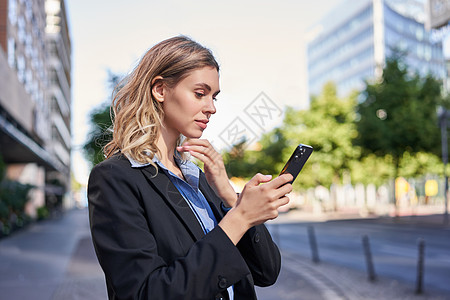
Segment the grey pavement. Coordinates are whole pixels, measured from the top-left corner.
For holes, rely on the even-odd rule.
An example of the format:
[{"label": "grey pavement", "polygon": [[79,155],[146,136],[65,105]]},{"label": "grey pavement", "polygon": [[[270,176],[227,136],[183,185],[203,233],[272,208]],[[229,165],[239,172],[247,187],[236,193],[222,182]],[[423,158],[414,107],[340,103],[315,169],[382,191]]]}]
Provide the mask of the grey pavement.
[{"label": "grey pavement", "polygon": [[[62,218],[38,222],[11,236],[0,240],[0,300],[46,300],[107,299],[106,290],[103,274],[97,262],[89,233],[87,209],[67,211]],[[369,282],[365,273],[323,262],[315,264],[310,259],[282,249],[283,266],[280,275],[275,286],[264,288],[257,288],[258,300],[289,299],[410,299],[450,299],[448,296],[427,291],[423,294],[417,296],[411,287],[395,280],[380,278],[374,282]],[[280,220],[300,218],[294,213],[281,216]],[[433,225],[434,219],[426,222]],[[408,218],[410,222],[419,220]],[[303,219],[309,217],[302,214]],[[392,219],[385,219],[385,223]]]},{"label": "grey pavement", "polygon": [[61,218],[37,222],[11,236],[0,240],[0,300],[34,300],[107,299],[103,274],[98,265],[93,248],[89,233],[87,209],[65,212]]}]

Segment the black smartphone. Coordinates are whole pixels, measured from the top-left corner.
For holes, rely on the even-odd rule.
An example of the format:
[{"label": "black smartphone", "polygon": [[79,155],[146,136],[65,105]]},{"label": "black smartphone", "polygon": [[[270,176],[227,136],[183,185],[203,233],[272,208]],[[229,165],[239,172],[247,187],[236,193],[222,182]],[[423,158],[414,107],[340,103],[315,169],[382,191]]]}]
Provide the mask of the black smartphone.
[{"label": "black smartphone", "polygon": [[293,183],[299,173],[308,159],[312,153],[313,151],[313,147],[309,146],[310,145],[299,144],[293,153],[280,173],[280,175],[287,173],[289,173],[293,176],[293,180],[288,183]]}]

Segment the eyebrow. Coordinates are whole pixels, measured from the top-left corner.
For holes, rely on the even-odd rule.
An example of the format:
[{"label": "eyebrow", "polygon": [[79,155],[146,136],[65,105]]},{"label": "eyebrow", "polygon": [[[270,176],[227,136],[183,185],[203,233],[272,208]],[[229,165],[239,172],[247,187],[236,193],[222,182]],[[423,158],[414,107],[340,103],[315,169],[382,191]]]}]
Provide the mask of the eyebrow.
[{"label": "eyebrow", "polygon": [[[204,88],[208,90],[208,92],[211,92],[212,89],[211,88],[208,84],[204,83],[196,83],[195,86],[199,86]],[[215,95],[216,95],[220,93],[220,91],[219,89],[216,93],[215,91]]]}]

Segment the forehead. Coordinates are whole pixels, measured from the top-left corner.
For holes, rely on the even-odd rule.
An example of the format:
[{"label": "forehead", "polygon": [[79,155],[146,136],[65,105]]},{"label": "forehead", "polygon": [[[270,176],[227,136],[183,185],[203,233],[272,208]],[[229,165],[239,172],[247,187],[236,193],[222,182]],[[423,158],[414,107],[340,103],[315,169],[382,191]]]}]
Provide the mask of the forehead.
[{"label": "forehead", "polygon": [[202,68],[196,69],[190,72],[189,73],[183,80],[181,80],[180,84],[187,84],[191,85],[200,84],[206,84],[210,86],[212,90],[218,90],[219,88],[219,75],[217,69],[214,67],[207,66]]}]

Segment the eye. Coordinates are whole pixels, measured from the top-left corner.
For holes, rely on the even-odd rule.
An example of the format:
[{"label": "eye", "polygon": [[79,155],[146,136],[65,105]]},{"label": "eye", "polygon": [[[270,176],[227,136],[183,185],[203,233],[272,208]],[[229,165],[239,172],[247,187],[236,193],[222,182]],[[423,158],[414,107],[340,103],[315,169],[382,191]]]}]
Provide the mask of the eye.
[{"label": "eye", "polygon": [[195,92],[195,95],[199,98],[203,97],[204,95],[205,97],[204,93],[200,92]]}]

